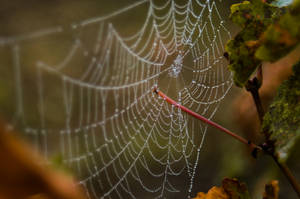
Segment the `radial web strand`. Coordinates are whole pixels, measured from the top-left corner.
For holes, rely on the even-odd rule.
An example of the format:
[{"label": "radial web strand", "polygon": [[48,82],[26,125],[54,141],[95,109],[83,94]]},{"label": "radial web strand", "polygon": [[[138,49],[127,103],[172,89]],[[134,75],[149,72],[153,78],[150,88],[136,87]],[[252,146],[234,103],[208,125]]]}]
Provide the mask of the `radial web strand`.
[{"label": "radial web strand", "polygon": [[153,89],[157,88],[181,104],[211,120],[232,85],[231,73],[226,68],[227,63],[223,55],[225,42],[232,37],[224,11],[229,9],[229,3],[223,0],[189,0],[185,1],[165,0],[131,1],[127,5],[116,7],[117,3],[109,2],[113,5],[98,17],[91,17],[87,19],[68,22],[60,26],[53,26],[17,36],[0,37],[1,64],[10,69],[0,75],[7,86],[7,92],[16,98],[4,102],[5,106],[11,106],[14,111],[12,122],[37,149],[47,157],[61,156],[64,164],[71,169],[89,198],[175,198],[174,194],[184,197],[192,197],[195,175],[202,175],[197,169],[201,149],[205,140],[207,125],[192,118],[153,93]]}]

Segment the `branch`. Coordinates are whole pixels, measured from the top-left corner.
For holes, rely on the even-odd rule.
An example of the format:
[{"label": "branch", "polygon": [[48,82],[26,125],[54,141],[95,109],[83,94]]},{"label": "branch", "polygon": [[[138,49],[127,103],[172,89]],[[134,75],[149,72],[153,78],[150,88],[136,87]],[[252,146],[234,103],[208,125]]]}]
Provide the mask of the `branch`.
[{"label": "branch", "polygon": [[294,189],[300,199],[300,186],[296,179],[288,167],[285,163],[281,162],[278,161],[278,157],[275,155],[273,154],[271,155],[274,160],[284,174],[287,178],[290,183]]},{"label": "branch", "polygon": [[156,88],[154,88],[153,91],[154,92],[158,95],[162,97],[165,101],[172,105],[173,105],[178,108],[192,116],[199,120],[212,126],[227,134],[237,140],[245,144],[251,148],[251,150],[252,148],[254,157],[258,150],[262,151],[262,148],[240,136],[234,133],[218,124],[202,116],[180,104],[175,101],[167,96]]},{"label": "branch", "polygon": [[[246,90],[250,92],[255,103],[260,123],[260,125],[262,125],[265,112],[262,105],[261,99],[259,94],[259,90],[262,84],[263,78],[262,70],[262,66],[260,65],[258,68],[256,76],[252,80],[248,80],[247,84],[245,86]],[[267,142],[268,144],[269,142],[270,132],[263,132],[264,135]]]},{"label": "branch", "polygon": [[[266,154],[270,155],[276,163],[282,172],[286,177],[299,197],[300,199],[300,186],[296,179],[288,167],[285,163],[279,161],[278,157],[275,153],[274,146],[274,144],[272,140],[270,140],[270,132],[268,132],[264,131],[263,133],[265,136],[265,142],[262,146],[264,147],[262,147]],[[265,113],[261,101],[260,96],[258,91],[262,84],[263,75],[262,74],[262,68],[263,67],[259,66],[256,77],[252,80],[248,80],[248,81],[245,87],[250,92],[255,103],[256,108],[259,116],[260,124],[262,124]]]},{"label": "branch", "polygon": [[255,103],[259,118],[260,122],[261,125],[263,121],[263,119],[265,112],[262,105],[258,90],[259,90],[260,86],[259,80],[256,77],[252,80],[248,80],[248,81],[245,87],[246,87],[247,91],[249,91],[251,94]]}]

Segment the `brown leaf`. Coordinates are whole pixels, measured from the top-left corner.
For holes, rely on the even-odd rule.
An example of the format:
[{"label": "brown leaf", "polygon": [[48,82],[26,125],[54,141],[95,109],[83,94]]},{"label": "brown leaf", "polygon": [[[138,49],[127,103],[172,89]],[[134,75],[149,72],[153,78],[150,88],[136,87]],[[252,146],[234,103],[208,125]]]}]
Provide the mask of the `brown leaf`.
[{"label": "brown leaf", "polygon": [[225,191],[228,195],[230,199],[247,199],[251,198],[249,196],[248,190],[245,183],[242,183],[237,180],[238,179],[232,179],[226,178],[222,181],[222,185]]},{"label": "brown leaf", "polygon": [[279,191],[278,181],[276,180],[274,180],[269,183],[265,185],[265,191],[263,195],[263,199],[278,199]]},{"label": "brown leaf", "polygon": [[206,194],[202,192],[198,193],[196,198],[193,199],[249,199],[249,194],[246,186],[244,183],[240,183],[237,179],[233,179],[225,178],[222,182],[222,187],[213,187],[209,190],[207,194]]}]

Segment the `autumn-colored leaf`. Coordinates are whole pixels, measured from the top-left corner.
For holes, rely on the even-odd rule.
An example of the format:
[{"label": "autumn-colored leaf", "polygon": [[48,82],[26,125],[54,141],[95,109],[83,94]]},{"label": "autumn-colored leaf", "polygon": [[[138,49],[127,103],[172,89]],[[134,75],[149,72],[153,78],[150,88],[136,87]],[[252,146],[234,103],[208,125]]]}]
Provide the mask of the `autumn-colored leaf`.
[{"label": "autumn-colored leaf", "polygon": [[279,190],[278,181],[274,180],[269,183],[265,185],[265,191],[263,195],[263,199],[278,199],[279,194]]},{"label": "autumn-colored leaf", "polygon": [[[199,192],[195,198],[193,199],[250,199],[250,194],[249,196],[248,190],[245,184],[240,182],[236,179],[232,179],[226,178],[222,181],[222,186],[220,187],[213,186],[207,193]],[[272,180],[271,182],[265,185],[265,190],[262,197],[264,199],[278,199],[279,193],[279,188],[278,181],[276,180]]]},{"label": "autumn-colored leaf", "polygon": [[212,187],[207,193],[206,195],[205,193],[201,192],[198,193],[196,198],[194,199],[230,199],[230,198],[227,193],[226,193],[222,187]]},{"label": "autumn-colored leaf", "polygon": [[254,0],[252,1],[245,1],[242,3],[233,5],[231,8],[231,20],[235,23],[242,27],[242,30],[231,40],[226,44],[226,51],[228,55],[229,62],[229,68],[234,74],[234,81],[237,86],[244,86],[252,74],[263,61],[269,61],[274,62],[291,52],[300,42],[300,0],[296,0],[288,7],[286,7],[283,13],[282,9],[273,5],[289,5],[285,2],[271,1],[273,4],[265,3],[270,1]]},{"label": "autumn-colored leaf", "polygon": [[241,87],[244,86],[247,81],[252,74],[261,63],[261,60],[255,56],[257,50],[260,46],[260,41],[259,39],[269,25],[273,23],[280,15],[281,9],[265,2],[261,0],[253,0],[251,1],[245,1],[238,4],[234,4],[231,8],[231,15],[230,17],[233,22],[239,25],[242,29],[234,38],[227,43],[226,47],[226,51],[228,54],[229,64],[229,68],[234,74],[234,81],[236,85]]},{"label": "autumn-colored leaf", "polygon": [[194,199],[250,199],[250,197],[247,188],[245,184],[240,182],[236,179],[232,179],[226,178],[222,181],[222,186],[220,187],[214,187],[209,190],[206,194],[202,192],[198,193],[196,198]]},{"label": "autumn-colored leaf", "polygon": [[222,186],[227,194],[229,195],[230,199],[248,199],[250,198],[246,184],[244,183],[239,182],[237,179],[233,179],[225,178],[222,182]]}]

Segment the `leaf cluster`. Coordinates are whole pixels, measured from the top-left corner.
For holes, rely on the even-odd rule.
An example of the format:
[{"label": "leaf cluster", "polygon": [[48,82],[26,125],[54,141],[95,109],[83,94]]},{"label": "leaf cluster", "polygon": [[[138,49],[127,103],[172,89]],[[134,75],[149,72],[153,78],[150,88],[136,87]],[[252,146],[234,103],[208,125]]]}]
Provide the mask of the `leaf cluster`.
[{"label": "leaf cluster", "polygon": [[[233,71],[235,85],[242,87],[247,86],[251,76],[262,63],[264,61],[274,62],[285,56],[300,44],[300,0],[294,0],[293,3],[286,7],[280,7],[278,2],[272,0],[268,1],[264,0],[252,0],[236,4],[231,7],[231,20],[242,28],[240,32],[231,40],[227,43],[226,48],[229,61],[229,69]],[[267,146],[271,148],[271,152],[279,158],[279,161],[285,161],[292,146],[300,135],[300,79],[300,61],[294,68],[294,75],[281,85],[277,95],[264,118],[262,131],[268,136],[266,142],[274,146]]]},{"label": "leaf cluster", "polygon": [[278,19],[281,13],[281,9],[271,4],[266,3],[261,0],[254,0],[250,1],[245,1],[238,4],[234,4],[231,8],[231,13],[230,17],[233,22],[241,27],[242,29],[235,37],[235,38],[229,41],[226,46],[226,51],[228,54],[229,64],[229,68],[234,74],[234,80],[235,84],[241,87],[244,86],[247,81],[251,75],[261,63],[261,60],[255,56],[257,50],[260,46],[260,37],[274,21]]},{"label": "leaf cluster", "polygon": [[295,0],[289,7],[278,7],[275,1],[270,1],[269,3],[263,0],[254,0],[250,1],[245,1],[238,4],[234,4],[231,8],[231,13],[230,17],[233,22],[242,28],[240,32],[231,40],[226,44],[226,50],[230,64],[229,65],[229,69],[234,73],[234,81],[237,86],[244,87],[247,81],[257,68],[264,61],[269,61],[274,62],[286,55],[298,45],[300,41],[300,0]]}]

